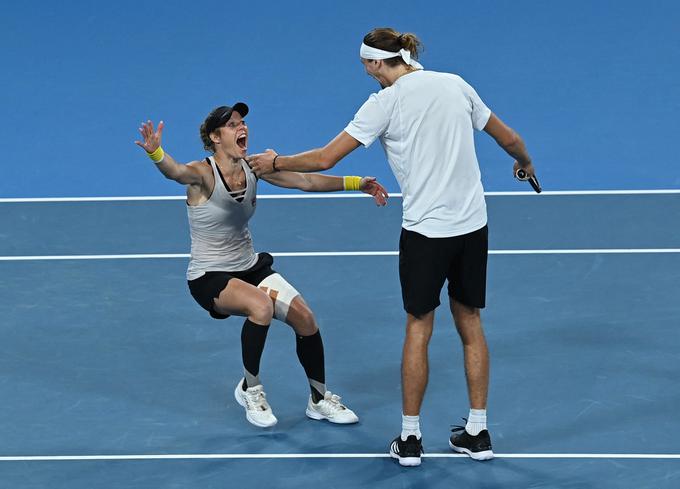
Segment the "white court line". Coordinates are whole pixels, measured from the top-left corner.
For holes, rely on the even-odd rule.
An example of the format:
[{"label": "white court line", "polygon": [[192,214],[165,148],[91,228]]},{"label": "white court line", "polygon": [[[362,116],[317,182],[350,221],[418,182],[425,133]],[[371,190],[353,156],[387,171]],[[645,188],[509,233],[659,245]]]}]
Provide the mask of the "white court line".
[{"label": "white court line", "polygon": [[0,261],[39,261],[62,260],[106,260],[129,259],[164,259],[185,258],[189,258],[190,254],[112,254],[110,255],[51,255],[17,256],[0,256]]},{"label": "white court line", "polygon": [[[208,460],[223,459],[227,460],[258,459],[350,459],[385,458],[391,456],[386,453],[282,453],[280,454],[153,454],[141,455],[80,455],[58,456],[0,456],[0,462],[6,462],[19,461],[23,462],[34,461],[113,461],[136,460]],[[680,454],[638,454],[556,453],[533,454],[528,453],[526,454],[494,454],[495,458],[532,459],[653,459],[657,460],[666,459],[680,459]],[[467,455],[451,453],[429,453],[422,456],[428,458],[467,458]]]},{"label": "white court line", "polygon": [[[118,196],[116,197],[69,197],[25,198],[0,198],[0,203],[14,203],[89,202],[138,201],[162,201],[185,200],[186,196]],[[601,195],[647,195],[670,194],[680,194],[680,189],[650,189],[648,190],[583,190],[543,191],[540,196]],[[326,199],[349,198],[371,198],[371,196],[360,193],[347,194],[343,193],[323,194],[259,194],[257,199]],[[539,196],[534,191],[491,191],[485,192],[485,196]],[[389,193],[390,197],[401,199],[402,193]]]},{"label": "white court line", "polygon": [[680,248],[644,248],[640,249],[546,249],[524,250],[489,250],[489,254],[494,255],[520,255],[543,254],[644,254],[667,253],[680,253]]},{"label": "white court line", "polygon": [[[514,250],[489,250],[489,255],[541,255],[564,254],[669,254],[680,253],[680,248],[656,248],[652,249],[536,249]],[[180,254],[118,254],[96,255],[37,255],[15,256],[0,256],[0,261],[39,261],[62,260],[106,260],[129,259],[166,259],[189,258],[189,254],[184,253]],[[326,252],[273,252],[272,255],[278,257],[336,257],[359,256],[398,256],[398,251],[349,251],[345,252],[333,251]]]}]

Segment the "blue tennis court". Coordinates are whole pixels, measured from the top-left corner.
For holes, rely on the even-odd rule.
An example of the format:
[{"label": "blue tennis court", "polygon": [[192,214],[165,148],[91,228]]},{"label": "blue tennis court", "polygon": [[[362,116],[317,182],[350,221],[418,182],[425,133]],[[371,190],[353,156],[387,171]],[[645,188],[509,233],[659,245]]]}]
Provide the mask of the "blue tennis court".
[{"label": "blue tennis court", "polygon": [[[3,487],[220,487],[250,483],[295,488],[313,481],[353,487],[449,487],[453,482],[471,487],[676,487],[680,480],[677,405],[679,297],[680,232],[664,224],[665,216],[680,212],[678,193],[488,195],[491,243],[488,306],[483,315],[493,361],[489,414],[497,459],[483,464],[453,455],[447,447],[448,428],[466,414],[467,402],[460,348],[446,308],[439,308],[431,353],[431,378],[422,416],[426,458],[421,469],[404,470],[387,457],[387,444],[399,427],[400,401],[399,364],[404,322],[397,276],[396,242],[400,223],[398,196],[384,209],[363,198],[261,198],[253,232],[257,249],[275,252],[275,267],[301,291],[319,318],[327,348],[328,382],[361,417],[360,425],[343,427],[308,420],[303,413],[308,389],[294,354],[294,336],[282,323],[272,329],[263,358],[262,377],[280,424],[265,431],[249,425],[231,393],[241,374],[239,320],[213,321],[193,302],[185,287],[186,220],[183,200],[148,201],[4,202],[0,225],[12,234],[2,243],[2,380],[0,384]],[[342,223],[353,216],[360,226],[349,236]],[[639,213],[647,216],[642,228],[626,225]]]},{"label": "blue tennis court", "polygon": [[[680,98],[680,2],[670,0],[574,1],[406,2],[228,2],[207,0],[199,5],[174,0],[96,4],[79,0],[60,3],[41,1],[3,5],[0,28],[0,339],[0,489],[171,488],[278,487],[576,488],[673,489],[680,487],[680,333],[680,176],[677,145]],[[385,209],[355,195],[310,196],[260,184],[257,213],[251,224],[256,250],[274,253],[275,266],[303,295],[317,316],[326,345],[327,383],[361,417],[358,425],[334,426],[305,417],[308,384],[295,355],[295,337],[287,326],[275,322],[263,354],[261,376],[279,424],[264,431],[249,424],[232,394],[242,372],[238,318],[215,322],[190,298],[185,277],[190,242],[182,187],[163,178],[133,142],[140,120],[165,121],[163,147],[181,162],[204,157],[197,129],[212,108],[241,100],[249,103],[249,153],[272,148],[286,155],[322,145],[341,131],[377,86],[358,61],[362,35],[380,25],[417,33],[426,47],[420,60],[426,69],[457,73],[473,85],[487,106],[524,137],[545,191],[541,196],[511,177],[511,161],[486,134],[475,140],[489,212],[490,247],[487,307],[482,314],[491,355],[489,422],[496,459],[482,464],[453,453],[448,446],[449,431],[468,411],[461,346],[446,307],[438,308],[430,355],[430,381],[421,416],[425,455],[421,468],[404,469],[388,457],[388,445],[401,426],[400,361],[405,322],[397,270],[402,200],[395,194]],[[391,193],[400,191],[378,144],[355,152],[330,172],[339,175],[375,175]]]}]

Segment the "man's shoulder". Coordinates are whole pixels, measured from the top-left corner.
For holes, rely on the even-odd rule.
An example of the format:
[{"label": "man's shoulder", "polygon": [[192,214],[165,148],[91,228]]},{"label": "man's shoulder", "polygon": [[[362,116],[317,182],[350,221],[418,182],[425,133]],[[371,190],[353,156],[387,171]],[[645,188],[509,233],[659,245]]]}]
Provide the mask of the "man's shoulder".
[{"label": "man's shoulder", "polygon": [[458,82],[464,82],[463,78],[459,75],[455,73],[448,72],[434,71],[424,71],[424,77],[431,79],[448,80]]}]

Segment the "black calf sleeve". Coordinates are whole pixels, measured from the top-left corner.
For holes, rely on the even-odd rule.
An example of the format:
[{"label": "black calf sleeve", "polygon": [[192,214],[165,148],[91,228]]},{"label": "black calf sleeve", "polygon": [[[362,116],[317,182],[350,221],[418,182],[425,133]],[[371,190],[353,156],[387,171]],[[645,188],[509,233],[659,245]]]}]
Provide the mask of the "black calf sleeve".
[{"label": "black calf sleeve", "polygon": [[314,335],[308,336],[304,336],[296,335],[296,350],[299,360],[303,367],[309,380],[313,401],[316,402],[323,398],[326,390],[325,385],[325,370],[324,349],[320,331],[317,331]]},{"label": "black calf sleeve", "polygon": [[241,333],[242,358],[244,367],[245,379],[243,386],[244,391],[248,387],[252,387],[260,384],[259,375],[260,362],[268,331],[270,325],[259,325],[247,319],[246,319],[243,325]]}]

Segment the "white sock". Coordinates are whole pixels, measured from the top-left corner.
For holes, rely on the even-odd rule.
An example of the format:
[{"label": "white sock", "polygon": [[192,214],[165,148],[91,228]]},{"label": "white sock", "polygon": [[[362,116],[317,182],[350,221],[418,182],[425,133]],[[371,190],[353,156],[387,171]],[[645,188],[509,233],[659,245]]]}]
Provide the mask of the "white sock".
[{"label": "white sock", "polygon": [[402,414],[402,427],[401,438],[404,442],[409,435],[415,435],[419,440],[422,436],[420,431],[419,422],[419,416],[407,416]]},{"label": "white sock", "polygon": [[465,429],[470,435],[475,436],[479,434],[482,431],[487,429],[487,420],[486,409],[481,410],[477,409],[470,409],[468,419],[466,424]]}]

